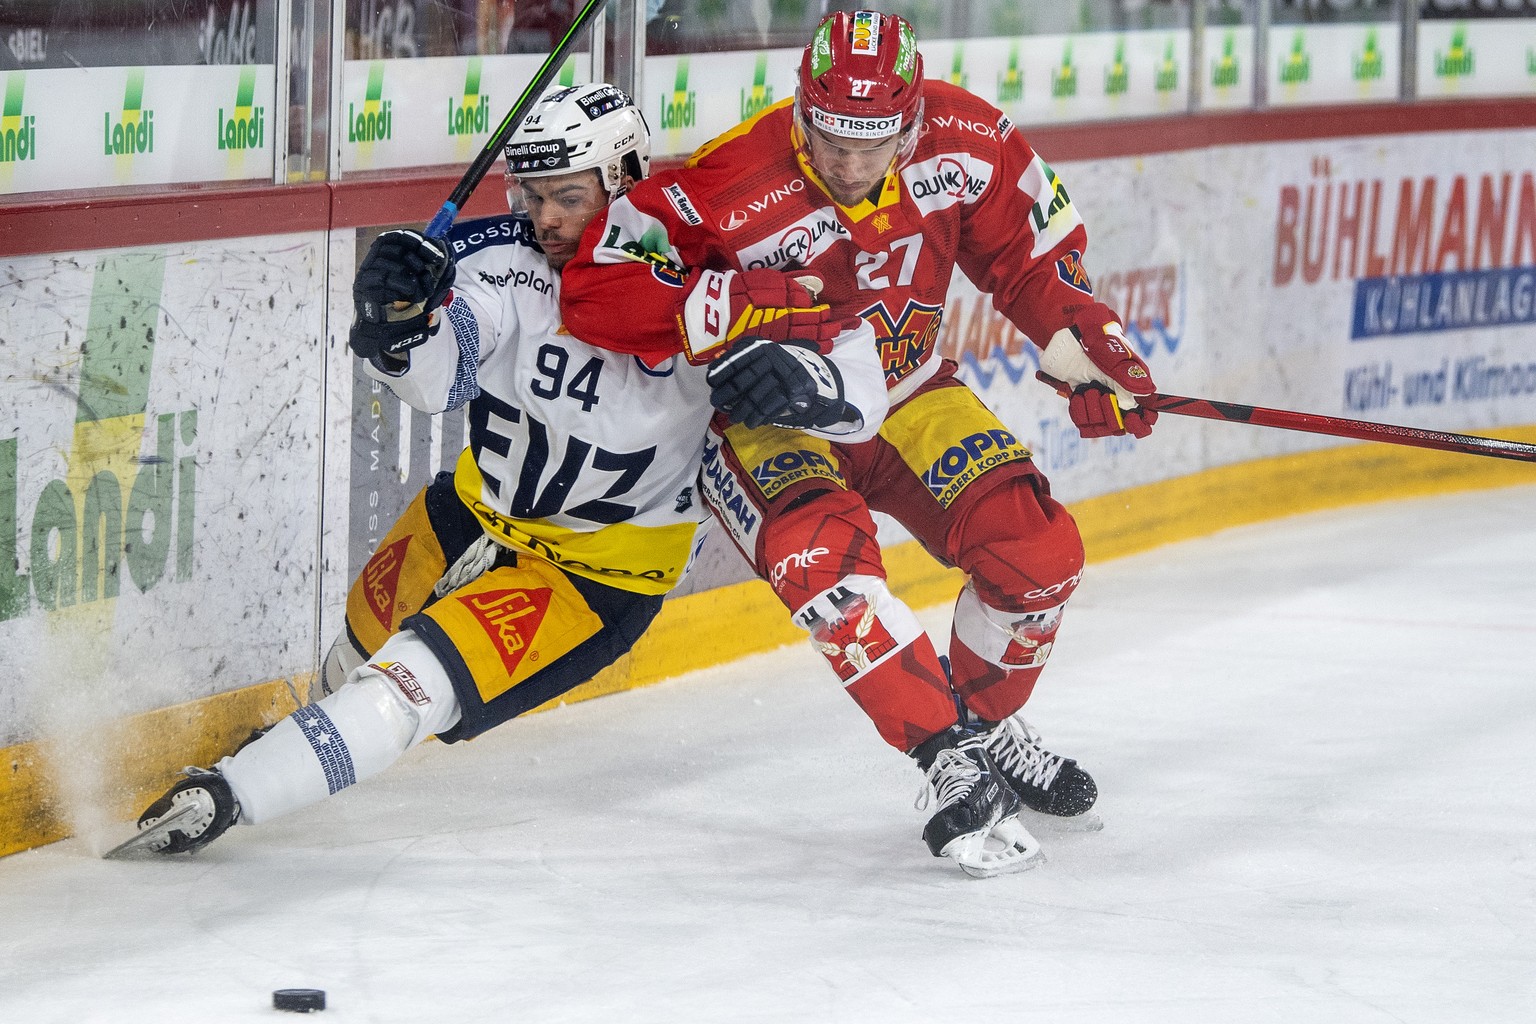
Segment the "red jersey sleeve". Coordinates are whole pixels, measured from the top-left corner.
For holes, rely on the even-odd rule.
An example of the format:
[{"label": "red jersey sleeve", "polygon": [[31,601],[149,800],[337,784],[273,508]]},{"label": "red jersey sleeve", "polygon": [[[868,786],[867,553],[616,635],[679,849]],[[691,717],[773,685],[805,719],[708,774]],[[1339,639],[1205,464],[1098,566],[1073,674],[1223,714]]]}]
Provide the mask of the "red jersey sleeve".
[{"label": "red jersey sleeve", "polygon": [[566,330],[591,345],[636,355],[653,365],[685,350],[682,316],[692,268],[726,266],[697,199],[670,174],[646,179],[609,205],[586,229],[577,252],[561,274],[561,312]]},{"label": "red jersey sleeve", "polygon": [[993,106],[977,100],[978,115],[990,118],[997,125],[994,135],[981,146],[990,150],[997,170],[980,202],[963,207],[964,244],[960,246],[956,260],[969,279],[982,291],[992,293],[995,307],[1042,348],[1056,331],[1070,324],[1072,312],[1094,300],[1091,283],[1082,264],[1087,241],[1085,226],[1065,187],[1051,168],[1035,153],[1012,123]]}]

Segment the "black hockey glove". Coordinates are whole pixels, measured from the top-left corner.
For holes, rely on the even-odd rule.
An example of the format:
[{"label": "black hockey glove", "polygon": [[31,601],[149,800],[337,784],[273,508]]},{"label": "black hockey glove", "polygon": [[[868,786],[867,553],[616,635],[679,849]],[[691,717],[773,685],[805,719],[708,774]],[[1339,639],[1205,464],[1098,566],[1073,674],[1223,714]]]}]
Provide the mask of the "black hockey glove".
[{"label": "black hockey glove", "polygon": [[[381,356],[398,360],[403,353],[425,342],[436,329],[431,316],[449,296],[455,276],[455,264],[444,240],[427,238],[413,230],[397,229],[384,232],[376,238],[357,271],[353,289],[355,313],[348,344],[358,357],[375,361]],[[408,303],[405,308],[396,308],[397,303]]]},{"label": "black hockey glove", "polygon": [[768,424],[793,429],[828,427],[844,419],[847,410],[842,379],[836,367],[819,355],[813,343],[790,341],[781,343],[759,338],[741,338],[712,363],[705,377],[711,388],[711,404],[731,419],[753,429]]}]

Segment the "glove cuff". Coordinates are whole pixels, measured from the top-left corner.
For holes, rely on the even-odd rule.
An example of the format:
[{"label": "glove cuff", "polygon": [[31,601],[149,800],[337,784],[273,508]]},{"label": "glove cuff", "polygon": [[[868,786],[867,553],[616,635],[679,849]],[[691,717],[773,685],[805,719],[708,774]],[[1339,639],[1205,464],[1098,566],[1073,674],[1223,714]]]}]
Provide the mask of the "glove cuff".
[{"label": "glove cuff", "polygon": [[733,271],[700,270],[693,276],[689,292],[685,300],[679,325],[685,354],[691,364],[699,365],[711,362],[723,352],[730,326],[731,282],[737,273]]}]

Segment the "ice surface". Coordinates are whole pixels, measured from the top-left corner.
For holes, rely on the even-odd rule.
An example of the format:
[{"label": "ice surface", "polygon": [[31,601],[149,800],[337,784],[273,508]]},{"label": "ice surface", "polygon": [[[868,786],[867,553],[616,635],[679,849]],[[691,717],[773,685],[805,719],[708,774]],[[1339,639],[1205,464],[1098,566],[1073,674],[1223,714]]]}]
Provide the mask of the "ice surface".
[{"label": "ice surface", "polygon": [[[424,745],[381,777],[266,827],[238,829],[196,858],[138,864],[95,859],[127,826],[0,860],[0,1021],[272,1021],[271,989],[325,988],[330,1022],[923,1022],[982,1019],[1057,1024],[1533,1021],[1536,1012],[1536,486],[1342,510],[1252,527],[1090,568],[1029,713],[1050,747],[1077,757],[1098,777],[1105,831],[1079,835],[1037,828],[1050,862],[1036,871],[979,882],[926,853],[913,803],[921,778],[903,756],[886,748],[807,645],[512,723],[470,745]],[[947,611],[935,609],[924,622],[947,637]]]}]

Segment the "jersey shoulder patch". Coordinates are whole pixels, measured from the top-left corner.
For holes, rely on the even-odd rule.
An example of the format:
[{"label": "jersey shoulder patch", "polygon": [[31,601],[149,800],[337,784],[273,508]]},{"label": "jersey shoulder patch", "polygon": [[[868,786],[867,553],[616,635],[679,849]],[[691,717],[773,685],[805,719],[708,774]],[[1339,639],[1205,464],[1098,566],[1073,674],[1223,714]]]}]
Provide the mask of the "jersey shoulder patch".
[{"label": "jersey shoulder patch", "polygon": [[519,245],[534,249],[538,249],[530,221],[524,216],[508,213],[491,217],[457,223],[449,232],[448,239],[454,258],[459,261],[477,252],[495,245]]}]

